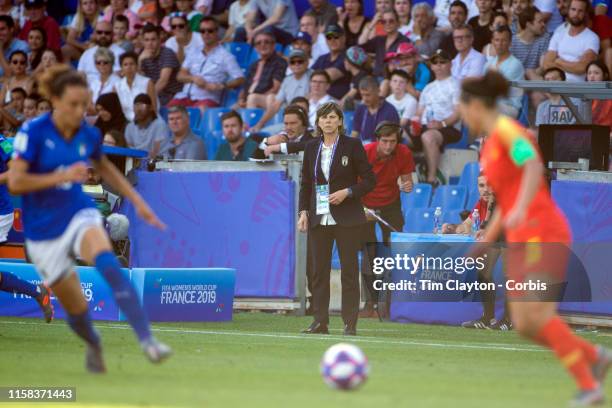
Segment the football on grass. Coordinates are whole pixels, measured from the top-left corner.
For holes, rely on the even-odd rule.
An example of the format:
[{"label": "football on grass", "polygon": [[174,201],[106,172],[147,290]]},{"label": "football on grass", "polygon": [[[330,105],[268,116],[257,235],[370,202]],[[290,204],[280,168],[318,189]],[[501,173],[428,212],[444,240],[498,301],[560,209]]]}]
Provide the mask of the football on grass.
[{"label": "football on grass", "polygon": [[346,390],[352,390],[357,388],[364,383],[367,378],[369,370],[369,366],[367,358],[360,348],[352,344],[344,343],[339,343],[330,347],[323,356],[321,363],[321,373],[326,384],[335,389]]}]

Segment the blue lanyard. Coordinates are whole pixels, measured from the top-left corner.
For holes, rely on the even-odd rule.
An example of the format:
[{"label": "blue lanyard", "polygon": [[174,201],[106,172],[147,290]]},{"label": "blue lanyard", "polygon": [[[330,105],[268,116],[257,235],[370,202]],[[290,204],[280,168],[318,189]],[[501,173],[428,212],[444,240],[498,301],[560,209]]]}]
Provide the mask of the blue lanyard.
[{"label": "blue lanyard", "polygon": [[[314,179],[315,185],[318,181],[318,173],[319,161],[324,141],[322,140],[319,146],[319,147],[315,163],[314,175]],[[338,135],[334,143],[332,150],[330,161],[330,167],[329,174],[331,177],[331,167],[333,163],[333,160],[338,142],[340,135]]]}]

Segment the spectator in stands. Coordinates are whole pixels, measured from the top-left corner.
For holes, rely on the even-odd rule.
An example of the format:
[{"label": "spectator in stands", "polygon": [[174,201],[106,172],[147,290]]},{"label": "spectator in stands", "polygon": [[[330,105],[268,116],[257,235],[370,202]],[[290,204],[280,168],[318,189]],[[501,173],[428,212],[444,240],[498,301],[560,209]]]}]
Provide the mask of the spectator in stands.
[{"label": "spectator in stands", "polygon": [[[265,29],[272,30],[273,35],[279,43],[285,46],[291,43],[294,35],[298,32],[298,21],[296,12],[294,2],[290,0],[252,0],[252,9],[248,14],[246,20],[246,34],[248,42],[255,41],[256,34]],[[256,25],[257,15],[258,11],[263,14],[266,19],[258,25]]]},{"label": "spectator in stands", "polygon": [[[518,81],[525,80],[524,69],[520,61],[510,53],[510,46],[512,35],[510,28],[506,25],[495,30],[492,41],[494,47],[497,55],[487,62],[486,66],[486,70],[493,69],[498,71],[509,81]],[[522,104],[522,99],[523,93],[522,89],[515,87],[511,87],[508,98],[503,99],[498,106],[501,112],[509,116],[516,118],[520,111]]]},{"label": "spectator in stands", "polygon": [[[308,118],[309,112],[309,101],[307,98],[303,97],[297,97],[292,100],[291,100],[289,105],[295,105],[301,108],[306,114]],[[311,129],[309,125],[309,130],[312,131],[312,127]]]},{"label": "spectator in stands", "polygon": [[398,16],[399,26],[399,32],[406,37],[410,37],[409,36],[413,30],[414,23],[411,17],[411,0],[394,0],[393,8],[396,12]]},{"label": "spectator in stands", "polygon": [[[451,9],[456,1],[452,0],[446,1],[436,1],[434,7],[434,13],[437,20],[437,28],[446,33],[451,33],[454,27],[450,18],[452,14]],[[465,19],[458,25],[462,25],[466,23],[468,19],[477,15],[478,15],[478,11],[475,0],[457,0],[460,1],[466,6],[465,11]]]},{"label": "spectator in stands", "polygon": [[[418,61],[416,48],[411,43],[403,43],[398,46],[397,52],[387,55],[385,61],[388,65],[387,68],[389,73],[395,70],[401,70],[407,73],[410,79],[407,88],[407,92],[417,99],[418,99],[422,91],[425,87],[432,79],[432,75],[430,70],[424,62]],[[381,83],[381,94],[386,95],[390,94],[389,79],[387,78]]]},{"label": "spectator in stands", "polygon": [[296,97],[303,96],[307,96],[309,92],[310,78],[312,70],[308,69],[307,58],[306,54],[301,49],[293,49],[289,55],[289,67],[291,74],[285,77],[277,94],[272,94],[268,95],[267,106],[262,118],[251,129],[252,132],[257,132],[262,129],[269,120],[284,106],[288,106],[291,101]]},{"label": "spectator in stands", "polygon": [[113,44],[118,46],[126,52],[134,51],[134,45],[131,41],[127,39],[127,35],[129,28],[129,20],[123,15],[116,15],[113,19],[112,25],[113,37]]},{"label": "spectator in stands", "polygon": [[182,85],[177,79],[177,75],[180,68],[180,64],[174,52],[166,47],[161,46],[159,28],[150,24],[146,24],[142,30],[142,36],[144,48],[139,57],[139,63],[140,69],[144,75],[152,80],[155,84],[155,91],[158,96],[161,106],[165,106],[182,87]]},{"label": "spectator in stands", "polygon": [[37,112],[36,105],[39,99],[40,99],[40,95],[36,93],[32,93],[26,97],[23,104],[23,113],[25,121],[28,121],[35,118],[37,116]]},{"label": "spectator in stands", "polygon": [[[312,38],[307,32],[301,31],[296,34],[296,35],[290,47],[291,50],[300,50],[304,52],[306,56],[307,62],[308,67],[313,67],[315,60],[312,56]],[[290,67],[288,67],[287,74],[290,74]]]},{"label": "spectator in stands", "polygon": [[223,39],[223,42],[229,42],[234,41],[234,37],[236,33],[237,29],[245,30],[246,18],[252,7],[252,0],[239,0],[234,2],[229,6],[228,28],[225,32]]},{"label": "spectator in stands", "polygon": [[363,32],[369,20],[363,15],[363,0],[344,0],[344,7],[338,9],[338,24],[344,30],[346,38],[346,47],[351,47],[357,45],[359,38]]},{"label": "spectator in stands", "polygon": [[[187,14],[179,12],[170,13],[170,26],[172,31],[172,35],[165,43],[165,47],[169,48],[176,54],[178,59],[181,64],[190,56],[200,55],[200,53],[204,47],[204,42],[203,38],[205,34],[192,33],[188,26]],[[215,30],[214,35],[217,36],[217,24],[215,20]]]},{"label": "spectator in stands", "polygon": [[457,81],[461,82],[464,78],[469,77],[481,76],[484,72],[484,68],[486,61],[484,56],[473,48],[473,43],[474,39],[473,30],[470,25],[466,25],[454,29],[452,34],[453,36],[455,47],[458,52],[452,62],[452,75]]},{"label": "spectator in stands", "polygon": [[265,30],[256,34],[254,38],[255,48],[260,58],[251,65],[248,70],[245,86],[240,92],[238,100],[238,106],[242,108],[266,108],[266,99],[268,95],[277,93],[284,78],[287,67],[287,62],[275,52],[275,43],[274,36],[271,31]]},{"label": "spectator in stands", "polygon": [[300,20],[300,32],[305,32],[311,37],[311,55],[313,60],[316,61],[320,57],[330,52],[330,50],[326,39],[324,33],[321,32],[321,28],[318,24],[315,16],[306,12]]},{"label": "spectator in stands", "polygon": [[41,28],[46,33],[47,39],[46,47],[58,52],[60,52],[61,46],[61,36],[59,27],[56,21],[51,17],[45,14],[46,5],[44,0],[25,0],[26,13],[28,18],[19,35],[20,40],[26,40],[31,29],[35,27]]},{"label": "spectator in stands", "polygon": [[284,128],[283,130],[284,134],[275,135],[267,138],[264,152],[267,157],[274,153],[290,154],[299,152],[304,150],[306,143],[314,139],[308,129],[309,125],[308,115],[302,108],[296,105],[290,105],[285,109],[283,122]]},{"label": "spectator in stands", "polygon": [[26,92],[23,88],[15,87],[10,92],[10,102],[3,105],[0,109],[0,119],[2,123],[3,134],[6,136],[14,136],[17,130],[26,119],[24,115],[24,103],[26,96]]},{"label": "spectator in stands", "polygon": [[367,34],[366,41],[368,41],[378,36],[385,36],[384,24],[382,22],[382,13],[387,10],[393,7],[392,0],[375,0],[375,14],[371,21],[367,24],[363,32],[362,31],[362,36]]},{"label": "spectator in stands", "polygon": [[596,60],[599,49],[600,42],[596,34],[587,27],[588,15],[590,8],[590,3],[586,0],[572,0],[569,11],[568,17],[569,27],[560,27],[554,34],[550,41],[548,53],[546,53],[542,64],[545,69],[557,67],[565,71],[566,75],[568,81],[585,81],[586,67],[590,62]]},{"label": "spectator in stands", "polygon": [[[377,124],[375,131],[376,141],[365,146],[366,155],[376,177],[376,184],[373,190],[362,198],[362,202],[365,207],[374,212],[398,231],[402,231],[404,224],[404,219],[401,206],[400,191],[407,193],[411,191],[413,186],[411,174],[414,170],[414,163],[412,153],[407,146],[401,144],[401,129],[396,122],[383,121]],[[375,317],[374,312],[377,308],[379,301],[379,292],[372,287],[376,276],[372,273],[373,262],[376,255],[376,246],[367,244],[378,241],[375,230],[377,222],[382,232],[382,242],[386,244],[390,243],[390,235],[391,231],[386,225],[365,213],[369,221],[363,225],[362,241],[366,244],[363,251],[362,266],[362,275],[366,292],[366,302],[364,310],[359,317]]]},{"label": "spectator in stands", "polygon": [[473,31],[474,39],[473,47],[479,52],[481,52],[484,46],[490,42],[492,37],[491,26],[493,19],[494,9],[493,11],[494,4],[494,0],[475,0],[480,14],[468,20],[468,24],[472,27]]},{"label": "spectator in stands", "polygon": [[95,54],[99,46],[100,47],[109,48],[113,53],[115,57],[115,63],[113,67],[113,71],[118,72],[120,69],[119,62],[119,58],[125,51],[118,45],[112,43],[112,27],[110,23],[106,21],[98,21],[94,34],[93,41],[95,45],[84,51],[79,60],[77,69],[85,74],[89,82],[100,75],[96,68],[95,61]]},{"label": "spectator in stands", "polygon": [[[605,100],[593,100],[591,104],[592,116],[592,123],[599,125],[609,126],[612,133],[612,99],[607,99]],[[610,74],[606,65],[601,60],[597,60],[590,63],[587,67],[587,81],[610,81]]]},{"label": "spectator in stands", "polygon": [[204,49],[189,54],[178,75],[178,80],[184,84],[183,89],[169,104],[169,106],[179,105],[199,107],[202,111],[209,107],[216,107],[220,104],[223,91],[227,89],[233,89],[242,85],[245,80],[243,73],[234,56],[219,43],[218,24],[212,17],[206,16],[201,19],[199,30],[203,39]]},{"label": "spectator in stands", "polygon": [[23,4],[15,5],[13,0],[2,0],[0,3],[0,15],[10,16],[18,27],[21,24],[20,18],[22,17],[23,8],[24,8]]},{"label": "spectator in stands", "polygon": [[336,7],[327,0],[307,0],[312,7],[305,12],[312,13],[317,19],[318,25],[322,27],[326,27],[331,24],[337,24],[338,17]]},{"label": "spectator in stands", "polygon": [[147,151],[150,157],[156,157],[161,148],[161,146],[170,135],[170,131],[165,121],[156,114],[152,99],[145,93],[137,95],[133,103],[134,120],[127,125],[125,132],[125,138],[128,147]]},{"label": "spectator in stands", "polygon": [[[537,108],[535,123],[536,127],[543,124],[576,124],[576,118],[559,94],[545,93],[547,99],[540,103]],[[554,67],[546,70],[544,76],[544,81],[566,81],[566,75],[564,71],[558,68]],[[584,108],[582,101],[577,98],[570,98],[570,100],[582,115]]]},{"label": "spectator in stands", "polygon": [[35,75],[43,72],[47,69],[58,63],[58,60],[55,52],[51,50],[47,49],[42,53],[41,61],[36,70],[33,74]]},{"label": "spectator in stands", "polygon": [[196,32],[194,31],[198,31],[199,25],[203,16],[208,13],[203,13],[197,9],[197,5],[194,4],[194,0],[176,0],[175,2],[177,11],[182,14],[186,15],[190,30]]},{"label": "spectator in stands", "polygon": [[131,40],[135,39],[138,35],[138,31],[137,27],[141,26],[142,23],[136,14],[128,8],[127,0],[110,0],[110,5],[106,9],[103,17],[105,21],[109,22],[109,23],[113,21],[114,16],[119,15],[123,15],[128,18],[129,22],[129,28],[128,32],[127,37]]},{"label": "spectator in stands", "polygon": [[221,120],[223,134],[225,141],[219,148],[215,157],[216,161],[248,161],[258,146],[257,142],[250,138],[246,138],[243,134],[243,121],[240,115],[235,111],[231,111],[222,115]]},{"label": "spectator in stands", "polygon": [[28,55],[28,67],[31,72],[37,72],[37,69],[41,61],[43,53],[48,49],[46,46],[46,42],[47,37],[45,32],[42,28],[34,27],[29,32],[27,41],[29,50]]},{"label": "spectator in stands", "polygon": [[[571,5],[571,0],[557,0],[556,3],[558,12],[560,15],[564,23],[560,25],[565,25],[569,13],[570,3]],[[554,33],[559,27],[552,32]]]},{"label": "spectator in stands", "polygon": [[382,20],[385,32],[385,36],[379,36],[367,41],[367,35],[363,34],[359,41],[366,52],[375,54],[374,71],[374,75],[380,77],[384,76],[384,61],[385,55],[389,52],[396,52],[399,44],[409,42],[408,38],[399,33],[399,19],[397,13],[392,9],[382,12]]},{"label": "spectator in stands", "polygon": [[351,136],[358,138],[365,142],[369,142],[375,140],[375,131],[377,124],[384,120],[400,125],[400,118],[396,109],[388,102],[380,96],[378,83],[373,76],[363,78],[359,85],[359,89],[362,98],[363,104],[358,106],[355,112]]},{"label": "spectator in stands", "polygon": [[344,62],[346,49],[345,42],[346,37],[342,28],[337,25],[331,25],[326,28],[325,35],[330,52],[318,58],[312,67],[313,70],[325,70],[331,79],[331,86],[328,93],[336,99],[342,99],[350,88],[350,74],[346,71]]},{"label": "spectator in stands", "polygon": [[510,12],[511,16],[510,17],[511,23],[510,27],[513,35],[517,34],[519,30],[518,20],[518,16],[526,9],[532,5],[530,0],[512,0],[511,5]]},{"label": "spectator in stands", "polygon": [[26,91],[26,95],[32,92],[34,84],[34,80],[32,76],[28,75],[27,70],[27,56],[23,51],[17,50],[10,55],[9,60],[11,68],[10,71],[10,75],[5,74],[1,81],[0,98],[0,105],[9,103],[11,100],[11,92],[13,89],[20,88]]},{"label": "spectator in stands", "polygon": [[[453,35],[453,30],[461,27],[467,23],[468,11],[466,4],[460,0],[455,0],[450,4],[448,18],[450,31],[440,43],[440,49],[444,50],[449,56],[453,58],[457,55],[457,51],[455,47]],[[440,4],[444,2],[436,2]],[[438,19],[438,25],[440,22]]]},{"label": "spectator in stands", "polygon": [[412,9],[412,15],[414,22],[414,30],[410,38],[415,44],[419,55],[427,57],[428,58],[438,49],[445,35],[440,31],[435,29],[435,18],[433,10],[429,4],[425,2],[414,5]]},{"label": "spectator in stands", "polygon": [[528,7],[519,16],[519,25],[521,30],[517,35],[513,36],[510,52],[520,61],[525,69],[525,75],[528,80],[542,79],[542,71],[540,67],[540,62],[542,58],[547,52],[550,39],[550,34],[546,32],[546,26],[543,15],[536,7]]},{"label": "spectator in stands", "polygon": [[385,100],[392,105],[397,110],[400,121],[404,121],[404,119],[400,119],[406,117],[405,124],[415,115],[417,107],[417,99],[409,93],[407,92],[407,88],[410,78],[407,73],[401,70],[394,70],[390,75],[390,85],[391,93]]},{"label": "spectator in stands", "polygon": [[97,77],[93,77],[89,82],[89,88],[92,95],[91,106],[91,113],[95,115],[95,110],[94,105],[100,95],[115,92],[116,86],[121,79],[119,76],[113,73],[114,59],[114,55],[108,48],[102,47],[98,47],[94,55],[96,68],[99,74]]},{"label": "spectator in stands", "polygon": [[427,173],[424,181],[431,184],[436,185],[438,181],[436,177],[441,153],[445,144],[457,142],[461,137],[459,123],[460,117],[457,108],[460,90],[459,82],[451,76],[451,62],[449,56],[442,50],[437,50],[430,60],[433,71],[436,79],[425,87],[420,98],[416,116],[414,117],[410,140],[415,149],[424,151],[427,165]]},{"label": "spectator in stands", "polygon": [[204,144],[201,138],[197,137],[192,131],[189,124],[189,115],[185,107],[181,106],[174,106],[168,109],[168,123],[171,134],[170,138],[167,138],[161,146],[159,155],[165,159],[174,160],[206,160],[207,156]]},{"label": "spectator in stands", "polygon": [[328,92],[331,87],[331,80],[329,74],[323,70],[313,71],[310,78],[310,82],[309,105],[308,109],[309,115],[309,120],[311,127],[315,128],[316,113],[319,107],[325,103],[333,101],[335,100]]},{"label": "spectator in stands", "polygon": [[50,101],[44,98],[41,98],[37,103],[37,115],[39,116],[44,114],[53,110],[53,108]]},{"label": "spectator in stands", "polygon": [[62,54],[67,61],[78,60],[80,56],[90,45],[90,39],[95,29],[96,24],[102,13],[97,0],[79,0],[76,13],[68,27],[68,33],[66,37],[66,43],[62,48]]},{"label": "spectator in stands", "polygon": [[[557,7],[557,0],[533,0],[533,6],[539,9],[542,14],[542,16],[547,27],[546,30],[548,32],[553,32],[563,21],[563,17],[561,16]],[[520,18],[520,12],[519,15]]]},{"label": "spectator in stands", "polygon": [[26,42],[16,38],[14,38],[15,23],[12,17],[7,15],[0,15],[0,76],[3,76],[10,71],[10,56],[13,52],[18,50],[27,53],[29,52],[29,48]]},{"label": "spectator in stands", "polygon": [[134,99],[141,94],[145,94],[149,96],[153,109],[156,113],[158,109],[157,97],[154,84],[150,79],[138,73],[138,55],[134,52],[126,52],[120,56],[121,73],[122,77],[115,85],[115,90],[119,97],[124,114],[129,121],[134,121]]},{"label": "spectator in stands", "polygon": [[[494,11],[492,22],[490,28],[491,34],[498,28],[504,26],[509,26],[509,21],[508,17],[506,13],[502,11]],[[492,42],[490,42],[484,46],[482,50],[482,53],[488,61],[489,60],[496,56],[495,48],[492,44]]]},{"label": "spectator in stands", "polygon": [[119,99],[116,93],[106,93],[108,94],[103,94],[98,97],[95,107],[98,114],[98,117],[94,125],[100,129],[102,135],[114,130],[119,132],[123,135],[128,122],[122,111]]},{"label": "spectator in stands", "polygon": [[361,96],[359,92],[359,83],[364,77],[372,75],[372,69],[370,59],[367,53],[361,47],[355,46],[351,46],[347,51],[345,55],[345,68],[352,78],[349,92],[339,101],[340,106],[345,110],[354,110],[356,102],[361,100]]},{"label": "spectator in stands", "polygon": [[[477,180],[477,186],[479,195],[479,199],[476,203],[473,209],[478,209],[481,222],[481,229],[485,228],[482,224],[486,224],[493,212],[495,200],[490,188],[484,175],[480,174]],[[460,224],[444,223],[442,226],[442,234],[472,234],[472,229],[473,223],[472,216],[473,210],[467,218]]]}]

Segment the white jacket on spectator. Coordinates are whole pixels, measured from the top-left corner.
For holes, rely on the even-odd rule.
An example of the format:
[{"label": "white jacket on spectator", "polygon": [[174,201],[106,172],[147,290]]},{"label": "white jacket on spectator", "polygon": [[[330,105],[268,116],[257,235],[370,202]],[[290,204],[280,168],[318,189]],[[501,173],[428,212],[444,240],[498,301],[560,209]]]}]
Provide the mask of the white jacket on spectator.
[{"label": "white jacket on spectator", "polygon": [[[125,77],[121,78],[121,80],[115,84],[115,89],[119,97],[124,114],[129,121],[134,121],[134,100],[138,94],[147,94],[147,90],[150,79],[142,75],[137,73],[132,84],[132,87],[130,88]],[[158,102],[156,106],[160,106]]]},{"label": "white jacket on spectator", "polygon": [[[85,73],[88,81],[92,81],[92,79],[99,78],[99,73],[95,65],[95,53],[99,46],[96,45],[84,51],[78,63],[77,70]],[[115,58],[113,70],[117,74],[120,70],[119,57],[126,51],[117,44],[112,44],[109,48],[111,52],[113,52]]]}]

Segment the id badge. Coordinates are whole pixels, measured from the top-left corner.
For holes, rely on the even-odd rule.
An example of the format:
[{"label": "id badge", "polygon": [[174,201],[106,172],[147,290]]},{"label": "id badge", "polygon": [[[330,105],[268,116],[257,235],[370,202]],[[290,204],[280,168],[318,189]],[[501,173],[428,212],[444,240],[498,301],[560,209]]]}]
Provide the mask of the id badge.
[{"label": "id badge", "polygon": [[329,185],[316,185],[316,214],[319,215],[330,214],[329,199]]}]

